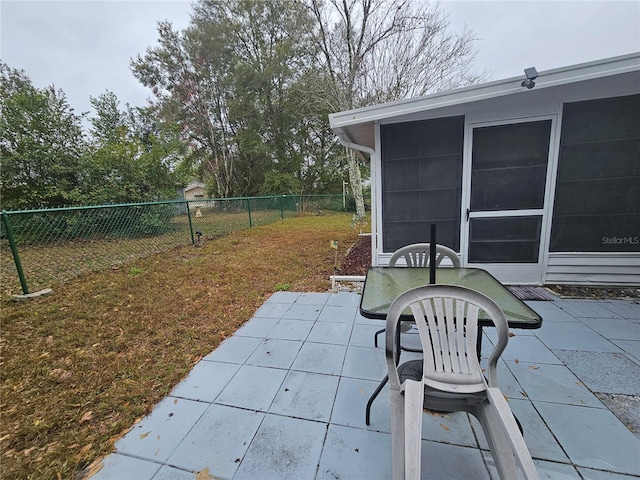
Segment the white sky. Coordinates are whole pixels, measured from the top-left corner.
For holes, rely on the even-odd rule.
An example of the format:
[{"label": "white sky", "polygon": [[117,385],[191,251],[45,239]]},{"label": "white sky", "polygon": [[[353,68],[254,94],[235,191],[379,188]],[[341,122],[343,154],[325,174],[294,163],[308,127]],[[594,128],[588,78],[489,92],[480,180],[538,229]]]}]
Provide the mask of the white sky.
[{"label": "white sky", "polygon": [[[157,43],[157,21],[169,19],[178,30],[188,26],[191,4],[188,0],[62,1],[1,0],[0,5],[0,58],[11,67],[24,69],[36,87],[42,88],[52,84],[64,91],[71,105],[78,112],[90,111],[89,96],[97,97],[108,89],[114,92],[121,102],[137,106],[144,105],[150,92],[140,85],[129,70],[130,59]],[[444,0],[439,3],[450,16],[451,28],[459,32],[465,25],[476,33],[478,54],[476,58],[478,69],[492,71],[494,80],[522,75],[524,68],[535,66],[538,71],[629,53],[640,51],[640,1],[468,1]]]}]

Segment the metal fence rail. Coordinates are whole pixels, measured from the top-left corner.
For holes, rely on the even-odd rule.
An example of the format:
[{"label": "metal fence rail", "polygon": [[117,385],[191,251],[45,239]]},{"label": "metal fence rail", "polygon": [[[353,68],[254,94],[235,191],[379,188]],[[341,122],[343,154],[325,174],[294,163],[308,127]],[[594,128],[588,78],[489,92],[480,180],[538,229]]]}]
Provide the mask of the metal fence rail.
[{"label": "metal fence rail", "polygon": [[127,264],[137,259],[185,245],[196,244],[203,239],[217,237],[237,230],[270,223],[307,212],[351,210],[347,198],[342,195],[286,195],[280,196],[215,199],[181,200],[135,204],[107,205],[19,211],[3,211],[0,234],[0,276],[3,295],[20,291],[25,294],[76,278],[81,275]]}]

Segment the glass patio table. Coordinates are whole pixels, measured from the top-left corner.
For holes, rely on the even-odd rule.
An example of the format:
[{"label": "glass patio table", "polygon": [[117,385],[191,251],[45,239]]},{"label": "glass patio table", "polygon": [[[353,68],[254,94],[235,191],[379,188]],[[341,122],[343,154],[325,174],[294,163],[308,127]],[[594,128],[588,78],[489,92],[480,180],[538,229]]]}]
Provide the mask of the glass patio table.
[{"label": "glass patio table", "polygon": [[[510,328],[534,329],[542,326],[542,317],[514,295],[511,291],[488,272],[477,268],[437,268],[435,274],[435,285],[454,285],[471,289],[490,297],[503,311]],[[401,294],[413,288],[430,284],[430,268],[384,267],[370,267],[366,274],[360,305],[360,313],[366,318],[385,320],[391,304]],[[482,344],[482,326],[493,326],[491,320],[481,311],[478,320],[477,354],[480,358]],[[369,426],[371,405],[388,380],[387,375],[372,394],[367,404],[365,421]],[[400,346],[400,329],[397,329],[396,341],[398,356],[401,350],[420,351]],[[414,320],[409,309],[400,316],[400,321],[410,321]]]},{"label": "glass patio table", "polygon": [[[504,313],[510,328],[534,329],[540,327],[543,319],[533,310],[509,290],[486,270],[475,268],[436,268],[436,285],[454,285],[469,288],[485,295],[490,298],[500,306]],[[360,305],[360,313],[367,318],[384,320],[391,304],[399,295],[413,288],[429,284],[429,268],[388,267],[370,267],[366,275]],[[488,326],[493,325],[488,318],[481,315],[479,319],[480,326]],[[407,311],[402,320],[412,320],[411,313]]]}]

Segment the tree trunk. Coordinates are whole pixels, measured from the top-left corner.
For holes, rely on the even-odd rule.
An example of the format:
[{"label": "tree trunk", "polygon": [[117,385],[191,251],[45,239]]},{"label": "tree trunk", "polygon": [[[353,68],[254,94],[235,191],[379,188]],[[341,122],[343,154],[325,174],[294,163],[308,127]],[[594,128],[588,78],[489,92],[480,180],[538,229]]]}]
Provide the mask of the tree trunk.
[{"label": "tree trunk", "polygon": [[352,149],[346,148],[347,154],[347,162],[348,166],[350,183],[356,205],[356,216],[354,220],[357,222],[361,220],[365,217],[365,210],[363,194],[361,174],[355,152]]}]

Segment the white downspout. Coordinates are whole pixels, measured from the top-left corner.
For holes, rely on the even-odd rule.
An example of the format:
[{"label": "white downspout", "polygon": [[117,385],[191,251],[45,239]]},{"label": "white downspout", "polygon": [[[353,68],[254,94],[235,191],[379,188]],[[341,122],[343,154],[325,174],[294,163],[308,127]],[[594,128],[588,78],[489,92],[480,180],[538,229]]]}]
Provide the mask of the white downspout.
[{"label": "white downspout", "polygon": [[[377,266],[377,228],[375,216],[375,210],[373,210],[378,208],[372,203],[371,226],[371,257],[372,265]],[[352,142],[343,137],[344,133],[339,133],[338,136],[339,142],[344,146],[348,148],[369,154],[371,163],[373,160],[376,155],[376,151],[374,149],[361,145]],[[372,193],[374,187],[372,184]]]},{"label": "white downspout", "polygon": [[347,140],[343,136],[344,134],[340,133],[342,134],[338,134],[338,138],[340,143],[344,146],[355,150],[367,153],[372,157],[375,156],[376,151],[368,147],[362,145],[356,144]]}]

